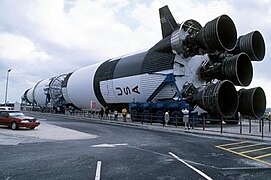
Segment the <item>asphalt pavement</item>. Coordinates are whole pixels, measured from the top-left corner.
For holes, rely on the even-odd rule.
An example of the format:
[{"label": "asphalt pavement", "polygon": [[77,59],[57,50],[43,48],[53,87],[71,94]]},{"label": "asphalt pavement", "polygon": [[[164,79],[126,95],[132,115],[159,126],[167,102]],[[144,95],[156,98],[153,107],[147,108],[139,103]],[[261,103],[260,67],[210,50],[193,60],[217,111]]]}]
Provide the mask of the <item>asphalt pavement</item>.
[{"label": "asphalt pavement", "polygon": [[218,136],[201,133],[193,133],[197,130],[185,130],[181,127],[176,128],[171,126],[163,127],[161,124],[153,125],[125,122],[115,122],[104,120],[82,118],[71,116],[31,113],[41,119],[41,126],[33,130],[23,129],[17,131],[13,131],[5,127],[0,127],[0,150],[1,154],[0,163],[0,179],[235,179],[268,179],[271,175],[271,160],[269,157],[271,146],[268,140],[261,140],[238,138],[227,136]]}]

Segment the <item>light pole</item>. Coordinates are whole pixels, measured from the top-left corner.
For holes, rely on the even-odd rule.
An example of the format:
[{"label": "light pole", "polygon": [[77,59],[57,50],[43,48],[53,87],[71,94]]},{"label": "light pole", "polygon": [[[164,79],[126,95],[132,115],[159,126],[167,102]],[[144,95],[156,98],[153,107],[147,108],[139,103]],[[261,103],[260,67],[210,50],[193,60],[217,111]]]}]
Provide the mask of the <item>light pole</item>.
[{"label": "light pole", "polygon": [[7,104],[7,96],[8,88],[8,84],[9,74],[12,69],[8,69],[7,74],[6,86],[5,97],[5,107]]}]

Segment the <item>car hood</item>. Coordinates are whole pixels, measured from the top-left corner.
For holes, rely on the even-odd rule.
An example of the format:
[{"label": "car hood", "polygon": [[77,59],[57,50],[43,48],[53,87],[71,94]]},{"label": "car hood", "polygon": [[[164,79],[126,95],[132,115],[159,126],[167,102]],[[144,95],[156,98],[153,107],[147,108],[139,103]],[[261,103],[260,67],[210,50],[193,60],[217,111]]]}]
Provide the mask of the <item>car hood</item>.
[{"label": "car hood", "polygon": [[24,120],[34,120],[35,118],[34,117],[24,116],[20,116],[16,117],[16,118]]}]

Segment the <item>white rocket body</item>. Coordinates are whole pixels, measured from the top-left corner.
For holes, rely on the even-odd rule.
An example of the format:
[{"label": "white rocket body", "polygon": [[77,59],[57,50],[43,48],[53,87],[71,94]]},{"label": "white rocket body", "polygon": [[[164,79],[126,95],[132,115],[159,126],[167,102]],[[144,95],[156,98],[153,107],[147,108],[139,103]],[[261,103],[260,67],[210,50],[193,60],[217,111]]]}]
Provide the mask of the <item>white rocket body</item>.
[{"label": "white rocket body", "polygon": [[[237,41],[237,32],[234,24],[230,17],[226,15],[222,15],[209,22],[203,27],[195,20],[188,20],[181,24],[177,24],[167,6],[165,6],[159,9],[163,39],[148,50],[141,52],[107,60],[101,63],[96,64],[81,68],[65,76],[58,76],[50,79],[46,79],[39,82],[32,88],[25,92],[24,97],[29,103],[35,103],[39,106],[47,106],[49,99],[55,106],[73,106],[83,110],[98,110],[103,106],[110,106],[114,108],[128,107],[129,103],[170,102],[176,101],[180,102],[180,106],[171,111],[179,111],[190,105],[190,109],[197,108],[212,114],[227,118],[235,115],[237,111],[244,115],[248,114],[257,117],[261,117],[265,110],[266,102],[264,91],[260,87],[248,90],[244,90],[237,93],[234,85],[241,86],[247,86],[251,83],[253,72],[251,61],[260,61],[264,58],[265,50],[264,40],[262,36],[258,31],[254,31],[246,35],[240,36]],[[53,78],[59,82],[50,84]],[[256,99],[260,99],[262,103],[255,103]],[[238,104],[240,95],[242,103]],[[157,108],[152,111],[159,112]],[[163,110],[168,107],[162,107]]]}]

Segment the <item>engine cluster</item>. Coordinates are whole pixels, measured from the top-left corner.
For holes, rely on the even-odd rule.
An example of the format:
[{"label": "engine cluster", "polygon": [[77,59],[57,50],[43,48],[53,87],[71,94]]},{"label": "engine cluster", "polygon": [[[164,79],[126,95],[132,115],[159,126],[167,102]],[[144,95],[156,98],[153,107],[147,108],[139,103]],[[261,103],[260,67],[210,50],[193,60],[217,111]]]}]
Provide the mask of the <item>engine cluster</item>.
[{"label": "engine cluster", "polygon": [[[198,55],[208,55],[208,61],[202,63],[197,72],[199,79],[206,80],[207,86],[203,89],[201,89],[197,92],[193,90],[194,94],[188,98],[191,104],[195,104],[210,113],[217,114],[223,117],[232,117],[237,111],[244,115],[250,115],[258,118],[262,116],[265,110],[266,104],[265,94],[262,88],[258,87],[247,90],[243,89],[237,92],[234,86],[249,86],[253,77],[253,70],[252,61],[262,61],[265,55],[265,46],[264,39],[259,31],[254,31],[241,36],[237,39],[237,32],[234,23],[230,17],[226,15],[222,15],[207,23],[203,28],[196,20],[188,20],[181,24],[171,35],[171,42],[172,52],[186,58],[192,57]],[[190,93],[184,92],[183,95],[186,96]]]}]

